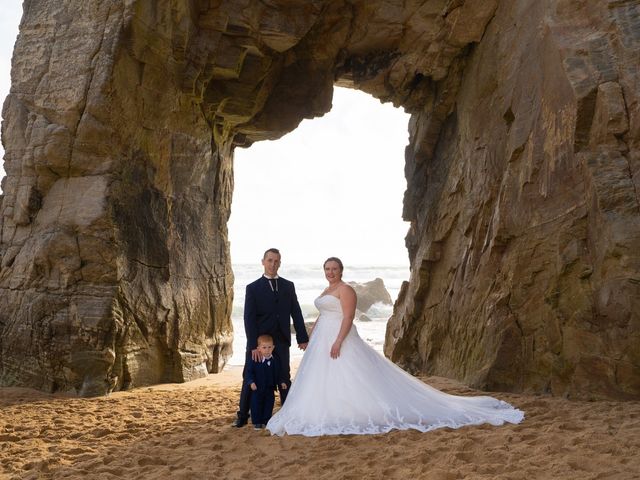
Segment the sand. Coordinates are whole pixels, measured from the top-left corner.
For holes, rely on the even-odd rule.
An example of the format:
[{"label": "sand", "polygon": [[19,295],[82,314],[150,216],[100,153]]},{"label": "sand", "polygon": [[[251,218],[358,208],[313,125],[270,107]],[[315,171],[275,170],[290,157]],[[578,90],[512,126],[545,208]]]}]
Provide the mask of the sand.
[{"label": "sand", "polygon": [[[544,396],[493,394],[525,411],[527,419],[519,425],[466,427],[457,430],[441,429],[430,432],[398,431],[380,435],[307,438],[298,436],[275,437],[247,426],[241,429],[231,428],[239,394],[240,370],[237,368],[196,381],[114,393],[107,397],[84,399],[47,394],[28,389],[0,388],[0,478],[5,479],[252,479],[279,476],[290,479],[528,479],[640,479],[640,402],[582,402]],[[480,394],[454,381],[436,377],[422,379],[436,387],[453,394]]]}]

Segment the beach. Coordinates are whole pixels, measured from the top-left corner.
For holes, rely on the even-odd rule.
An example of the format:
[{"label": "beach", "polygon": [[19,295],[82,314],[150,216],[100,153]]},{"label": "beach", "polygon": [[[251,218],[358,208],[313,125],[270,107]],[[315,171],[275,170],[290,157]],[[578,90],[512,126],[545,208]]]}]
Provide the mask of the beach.
[{"label": "beach", "polygon": [[[237,407],[241,369],[233,366],[220,373],[187,383],[140,388],[103,397],[84,399],[20,388],[0,388],[0,478],[5,479],[175,479],[240,479],[280,477],[295,479],[528,479],[640,479],[640,402],[574,401],[546,396],[498,393],[492,394],[525,411],[526,418],[521,424],[496,427],[488,425],[465,427],[455,430],[444,428],[425,433],[414,431],[398,431],[377,435],[317,437],[271,436],[266,430],[256,431],[249,425],[239,429],[230,427]],[[484,394],[452,380],[427,376],[424,381],[449,393],[464,395]]]}]

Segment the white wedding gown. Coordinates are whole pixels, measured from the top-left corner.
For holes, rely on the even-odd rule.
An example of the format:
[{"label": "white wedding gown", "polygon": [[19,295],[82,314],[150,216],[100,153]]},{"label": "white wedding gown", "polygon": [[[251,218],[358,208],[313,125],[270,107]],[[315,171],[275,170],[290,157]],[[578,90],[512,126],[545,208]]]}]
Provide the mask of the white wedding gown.
[{"label": "white wedding gown", "polygon": [[375,434],[397,429],[414,429],[424,432],[443,427],[455,428],[486,423],[501,425],[505,422],[518,423],[524,418],[523,412],[500,400],[487,396],[468,397],[449,395],[425,384],[404,371],[374,350],[361,339],[354,325],[343,342],[339,358],[331,359],[330,351],[339,331],[343,316],[339,299],[331,295],[325,295],[314,300],[320,314],[284,406],[270,419],[266,428],[274,435],[295,434],[310,436],[349,434]]}]

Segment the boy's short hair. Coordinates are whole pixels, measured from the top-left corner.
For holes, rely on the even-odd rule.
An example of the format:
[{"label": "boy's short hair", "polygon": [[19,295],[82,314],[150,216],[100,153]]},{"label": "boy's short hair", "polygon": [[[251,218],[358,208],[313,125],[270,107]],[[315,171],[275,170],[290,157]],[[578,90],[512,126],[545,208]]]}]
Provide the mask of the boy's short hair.
[{"label": "boy's short hair", "polygon": [[258,345],[262,343],[269,343],[274,344],[272,336],[267,334],[262,334],[264,335],[260,335],[257,340]]}]

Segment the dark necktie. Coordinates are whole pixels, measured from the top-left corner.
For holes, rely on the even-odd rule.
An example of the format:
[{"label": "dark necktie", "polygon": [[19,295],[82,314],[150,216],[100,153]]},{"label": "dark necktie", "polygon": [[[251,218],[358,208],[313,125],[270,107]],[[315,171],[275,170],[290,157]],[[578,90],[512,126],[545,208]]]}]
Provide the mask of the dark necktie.
[{"label": "dark necktie", "polygon": [[269,283],[270,283],[271,289],[274,293],[277,292],[277,284],[275,279],[268,279]]}]

